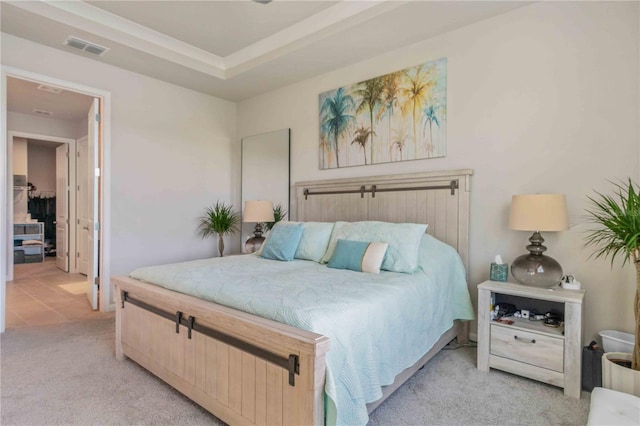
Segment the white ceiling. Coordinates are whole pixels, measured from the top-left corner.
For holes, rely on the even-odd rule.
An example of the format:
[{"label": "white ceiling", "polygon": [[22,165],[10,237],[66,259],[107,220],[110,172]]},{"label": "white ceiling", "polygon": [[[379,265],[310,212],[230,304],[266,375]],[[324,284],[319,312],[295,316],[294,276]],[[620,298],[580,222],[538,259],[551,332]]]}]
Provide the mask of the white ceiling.
[{"label": "white ceiling", "polygon": [[27,139],[28,145],[30,147],[37,147],[43,149],[54,150],[59,146],[64,145],[64,143],[55,142],[42,140],[32,139]]},{"label": "white ceiling", "polygon": [[89,4],[204,50],[217,56],[224,57],[259,41],[331,6],[335,2],[327,1],[276,2],[268,5],[247,1],[158,1],[145,2],[142,8],[140,1],[88,1]]},{"label": "white ceiling", "polygon": [[[528,4],[520,1],[298,1],[275,0],[267,5],[245,0],[227,1],[54,1],[5,1],[1,3],[1,30],[10,34],[226,99],[238,101],[441,34]],[[99,57],[64,46],[62,42],[70,35],[110,48],[109,52]]]},{"label": "white ceiling", "polygon": [[[73,121],[78,121],[87,118],[88,114],[93,98],[89,96],[64,90],[58,94],[36,89],[41,84],[11,77],[7,79],[7,110],[9,111],[60,120]],[[51,116],[45,116],[33,112],[34,109],[49,111],[53,113]]]}]

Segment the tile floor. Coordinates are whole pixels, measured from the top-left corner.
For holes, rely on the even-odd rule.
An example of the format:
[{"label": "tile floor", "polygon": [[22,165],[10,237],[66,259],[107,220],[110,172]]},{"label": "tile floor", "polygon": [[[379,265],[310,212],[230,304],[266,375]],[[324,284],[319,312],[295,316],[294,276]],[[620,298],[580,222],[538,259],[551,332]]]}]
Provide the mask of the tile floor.
[{"label": "tile floor", "polygon": [[[102,313],[91,309],[86,293],[79,293],[86,279],[85,275],[65,273],[55,267],[55,258],[49,257],[42,263],[25,264],[15,265],[13,282],[7,282],[6,291],[6,327],[11,328],[46,325],[92,319],[104,318],[115,315],[111,312]],[[67,289],[60,287],[66,285]]]}]

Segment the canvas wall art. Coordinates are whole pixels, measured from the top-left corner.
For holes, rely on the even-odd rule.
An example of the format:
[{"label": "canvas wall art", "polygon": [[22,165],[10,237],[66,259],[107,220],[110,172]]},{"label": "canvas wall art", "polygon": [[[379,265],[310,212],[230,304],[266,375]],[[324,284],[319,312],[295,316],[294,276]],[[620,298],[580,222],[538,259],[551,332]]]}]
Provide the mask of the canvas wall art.
[{"label": "canvas wall art", "polygon": [[320,127],[319,160],[321,169],[325,169],[441,157],[446,156],[446,57],[433,61],[319,94]]}]

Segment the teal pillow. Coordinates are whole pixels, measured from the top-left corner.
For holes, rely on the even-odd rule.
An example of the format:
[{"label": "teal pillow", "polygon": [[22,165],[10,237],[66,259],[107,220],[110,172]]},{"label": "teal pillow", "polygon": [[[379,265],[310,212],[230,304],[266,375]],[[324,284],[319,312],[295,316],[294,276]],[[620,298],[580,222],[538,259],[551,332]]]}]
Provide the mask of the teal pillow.
[{"label": "teal pillow", "polygon": [[327,249],[332,232],[334,224],[333,222],[304,222],[302,236],[294,257],[297,259],[312,260],[310,261],[320,262]]},{"label": "teal pillow", "polygon": [[418,254],[421,239],[427,228],[427,224],[399,223],[392,223],[376,221],[364,221],[360,222],[336,222],[332,234],[327,250],[322,259],[323,263],[328,262],[332,256],[339,239],[372,242],[384,242],[389,244],[381,269],[395,272],[412,273],[418,268]]},{"label": "teal pillow", "polygon": [[328,267],[338,269],[346,269],[359,272],[380,273],[380,268],[389,244],[377,242],[365,242],[339,239],[332,256],[328,263]]},{"label": "teal pillow", "polygon": [[289,261],[293,259],[301,238],[303,230],[303,223],[297,223],[277,222],[271,230],[268,237],[265,242],[260,256],[267,259]]}]

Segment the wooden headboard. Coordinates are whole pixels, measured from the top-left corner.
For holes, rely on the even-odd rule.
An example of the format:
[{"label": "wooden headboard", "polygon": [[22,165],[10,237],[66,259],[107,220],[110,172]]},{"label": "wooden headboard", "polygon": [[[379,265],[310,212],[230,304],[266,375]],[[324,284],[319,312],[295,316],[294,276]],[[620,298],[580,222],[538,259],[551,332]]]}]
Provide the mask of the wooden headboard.
[{"label": "wooden headboard", "polygon": [[454,247],[459,253],[468,273],[469,261],[469,220],[470,178],[473,172],[469,169],[440,171],[410,174],[364,177],[300,182],[296,183],[297,221],[352,221],[375,220],[393,222],[424,223],[428,224],[428,233]]}]

